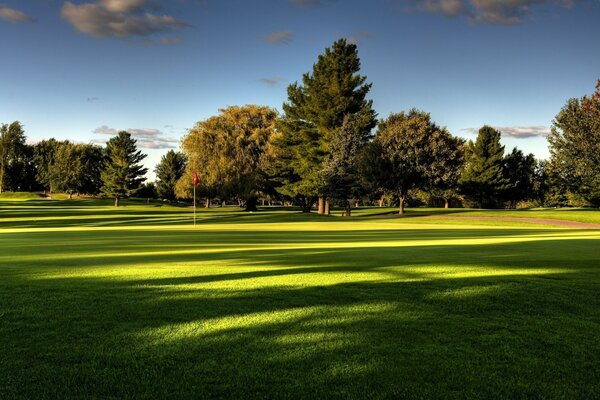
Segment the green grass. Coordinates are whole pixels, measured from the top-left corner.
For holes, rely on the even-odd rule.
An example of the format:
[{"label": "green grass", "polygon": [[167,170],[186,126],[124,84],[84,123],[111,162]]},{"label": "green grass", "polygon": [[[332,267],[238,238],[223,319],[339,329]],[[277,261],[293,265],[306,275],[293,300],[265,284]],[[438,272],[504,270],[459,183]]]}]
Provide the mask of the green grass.
[{"label": "green grass", "polygon": [[600,394],[600,230],[561,228],[499,220],[495,225],[473,220],[419,218],[425,214],[509,215],[597,222],[599,211],[528,211],[410,210],[407,219],[385,214],[394,210],[360,209],[353,218],[306,215],[283,209],[247,214],[236,208],[198,210],[198,225],[191,226],[191,208],[133,202],[114,210],[109,200],[0,202],[0,398],[324,398],[598,398]]},{"label": "green grass", "polygon": [[36,193],[26,192],[4,192],[0,193],[0,201],[17,201],[34,200],[39,199],[42,197],[40,195]]}]

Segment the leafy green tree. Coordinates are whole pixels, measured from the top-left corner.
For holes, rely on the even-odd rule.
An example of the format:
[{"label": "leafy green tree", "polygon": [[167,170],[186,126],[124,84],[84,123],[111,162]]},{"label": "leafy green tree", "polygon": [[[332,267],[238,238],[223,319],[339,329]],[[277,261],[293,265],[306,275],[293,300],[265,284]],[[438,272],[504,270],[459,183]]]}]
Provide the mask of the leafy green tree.
[{"label": "leafy green tree", "polygon": [[311,72],[303,75],[302,84],[294,83],[288,87],[288,101],[283,104],[284,115],[278,127],[283,137],[276,143],[279,149],[278,178],[281,184],[279,192],[302,202],[304,211],[309,212],[315,198],[320,197],[319,212],[323,213],[326,191],[331,189],[331,181],[327,182],[324,176],[325,165],[332,156],[332,142],[337,134],[344,131],[342,127],[346,118],[350,118],[353,125],[352,132],[366,139],[376,124],[376,114],[372,107],[372,101],[365,99],[372,85],[365,83],[367,78],[358,74],[361,68],[356,45],[348,43],[345,39],[339,39],[319,57]]},{"label": "leafy green tree", "polygon": [[548,140],[550,145],[551,160],[552,168],[561,184],[566,186],[569,191],[581,197],[594,206],[600,207],[600,79],[592,96],[585,96],[580,99],[570,99],[555,118]]},{"label": "leafy green tree", "polygon": [[136,196],[147,199],[154,199],[158,198],[158,196],[156,186],[153,182],[145,182],[145,183],[141,185],[139,190],[137,191]]},{"label": "leafy green tree", "polygon": [[278,116],[276,110],[268,107],[252,105],[230,107],[220,110],[219,114],[198,123],[189,132],[182,142],[183,151],[188,160],[186,171],[177,186],[177,193],[183,195],[191,192],[194,170],[198,173],[200,183],[197,189],[209,199],[214,194],[224,198],[233,198],[248,211],[256,210],[258,194],[269,186],[266,168],[273,156],[272,141],[278,136],[275,126]]},{"label": "leafy green tree", "polygon": [[457,186],[464,167],[465,159],[465,143],[464,139],[453,136],[445,129],[433,129],[429,137],[428,146],[429,146],[431,163],[426,168],[427,190],[432,196],[443,199],[445,208],[449,208],[449,202],[451,198],[457,197],[458,193]]},{"label": "leafy green tree", "polygon": [[505,178],[503,166],[504,158],[504,148],[500,143],[501,133],[497,130],[489,126],[484,126],[479,131],[477,139],[470,151],[470,156],[459,181],[461,192],[471,199],[480,207],[486,208],[491,207],[497,207],[500,203],[502,195],[508,187],[508,180]]},{"label": "leafy green tree", "polygon": [[8,189],[19,190],[21,180],[19,175],[26,166],[26,139],[22,125],[17,120],[9,125],[5,124],[0,126],[0,193]]},{"label": "leafy green tree", "polygon": [[381,188],[396,195],[399,201],[399,214],[404,216],[404,209],[407,196],[411,190],[427,188],[431,175],[431,166],[434,161],[433,157],[435,145],[435,138],[448,134],[432,122],[429,114],[412,108],[408,113],[403,112],[392,114],[386,119],[381,121],[376,135],[373,142],[368,151],[373,153],[378,159],[375,163],[376,174],[372,179],[378,181]]},{"label": "leafy green tree", "polygon": [[535,178],[537,162],[533,154],[524,155],[524,153],[516,148],[513,148],[512,152],[505,156],[503,165],[504,175],[507,181],[507,186],[503,198],[507,201],[510,208],[516,208],[518,202],[532,199],[536,196],[534,192],[535,186]]},{"label": "leafy green tree", "polygon": [[106,153],[104,167],[101,173],[101,179],[103,183],[101,191],[105,196],[114,197],[115,201],[115,205],[117,208],[120,199],[129,197],[137,191],[146,178],[144,176],[147,171],[140,163],[147,156],[137,149],[136,141],[127,131],[121,131],[114,137],[109,140],[106,146]]},{"label": "leafy green tree", "polygon": [[359,196],[362,191],[358,159],[361,150],[366,143],[367,137],[358,129],[352,115],[347,115],[341,127],[334,134],[330,142],[329,147],[330,156],[325,163],[323,173],[325,181],[325,188],[324,193],[329,197],[340,200],[344,206],[346,216],[351,216],[351,198]]},{"label": "leafy green tree", "polygon": [[102,186],[101,174],[104,164],[105,152],[103,148],[97,145],[91,144],[77,144],[78,150],[81,160],[82,172],[77,187],[78,192],[90,194],[99,194]]},{"label": "leafy green tree", "polygon": [[162,199],[166,199],[170,201],[176,200],[176,185],[178,181],[184,174],[186,165],[186,159],[184,154],[170,150],[162,157],[160,163],[156,166],[155,171],[157,177],[156,188],[157,195]]},{"label": "leafy green tree", "polygon": [[63,191],[68,193],[70,200],[74,191],[76,191],[84,173],[82,159],[79,146],[67,141],[59,144],[56,149],[53,162],[49,166],[48,171],[51,187],[58,191]]},{"label": "leafy green tree", "polygon": [[53,138],[40,141],[34,145],[34,160],[37,170],[36,180],[51,194],[54,190],[51,178],[50,170],[54,162],[56,151],[59,146],[64,143]]}]

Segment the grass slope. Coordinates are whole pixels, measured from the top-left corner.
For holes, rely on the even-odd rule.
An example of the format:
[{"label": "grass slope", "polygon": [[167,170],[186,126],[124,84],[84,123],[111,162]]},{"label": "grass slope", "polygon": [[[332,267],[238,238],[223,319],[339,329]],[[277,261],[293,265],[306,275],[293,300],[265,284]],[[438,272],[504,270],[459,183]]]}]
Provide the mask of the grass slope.
[{"label": "grass slope", "polygon": [[[0,398],[519,398],[592,398],[600,396],[600,231],[544,227],[500,221],[495,227],[471,221],[433,221],[429,218],[380,216],[382,209],[362,209],[351,219],[300,214],[283,210],[246,214],[233,209],[199,210],[197,228],[191,226],[191,209],[132,203],[116,210],[100,200],[42,201],[0,204]],[[595,222],[594,210],[569,213]]]}]

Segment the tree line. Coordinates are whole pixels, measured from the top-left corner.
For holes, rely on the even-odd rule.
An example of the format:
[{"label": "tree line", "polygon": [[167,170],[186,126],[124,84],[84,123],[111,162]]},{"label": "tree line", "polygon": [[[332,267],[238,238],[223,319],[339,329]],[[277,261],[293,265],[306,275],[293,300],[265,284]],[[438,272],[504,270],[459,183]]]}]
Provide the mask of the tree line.
[{"label": "tree line", "polygon": [[137,149],[135,140],[128,132],[120,132],[103,147],[48,139],[32,145],[26,144],[22,126],[18,122],[0,127],[0,190],[18,190],[99,194],[119,200],[130,196],[153,197],[171,201],[191,199],[194,172],[200,177],[197,192],[209,208],[212,200],[235,202],[247,210],[255,210],[260,199],[283,201],[296,204],[308,213],[315,206],[320,214],[328,214],[332,205],[340,206],[348,216],[356,204],[396,205],[402,215],[405,205],[460,206],[491,208],[515,208],[520,204],[544,206],[600,205],[600,80],[593,95],[570,100],[554,119],[549,139],[551,160],[540,160],[517,149],[507,152],[500,143],[501,133],[492,127],[483,125],[474,142],[454,136],[445,128],[436,124],[427,112],[415,109],[394,113],[380,120],[367,96],[372,86],[361,73],[357,46],[340,39],[319,56],[311,71],[303,74],[301,81],[289,85],[281,114],[267,106],[252,105],[227,107],[214,116],[197,123],[182,139],[182,152],[168,151],[155,168],[156,183],[144,183],[145,168],[140,165],[145,156]]}]

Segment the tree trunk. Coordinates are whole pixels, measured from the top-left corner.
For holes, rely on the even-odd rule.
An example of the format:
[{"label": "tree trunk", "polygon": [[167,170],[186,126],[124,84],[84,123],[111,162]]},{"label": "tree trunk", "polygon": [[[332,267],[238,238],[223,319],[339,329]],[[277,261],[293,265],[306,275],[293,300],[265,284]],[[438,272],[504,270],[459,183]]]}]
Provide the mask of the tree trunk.
[{"label": "tree trunk", "polygon": [[399,195],[399,214],[400,216],[404,216],[405,212],[404,207],[405,200],[405,196],[403,195]]},{"label": "tree trunk", "polygon": [[449,201],[448,199],[444,199],[444,208],[447,209],[449,208]]},{"label": "tree trunk", "polygon": [[119,197],[115,197],[115,201],[114,206],[117,207],[119,206]]},{"label": "tree trunk", "polygon": [[351,205],[350,201],[347,201],[346,204],[346,209],[345,216],[350,217],[351,215]]},{"label": "tree trunk", "polygon": [[379,206],[380,208],[383,207],[385,199],[385,195],[381,195],[380,199],[379,200]]},{"label": "tree trunk", "polygon": [[205,200],[205,208],[210,208],[211,202],[210,198],[208,196]]},{"label": "tree trunk", "polygon": [[257,211],[257,201],[256,197],[251,197],[245,201],[245,211],[250,212]]},{"label": "tree trunk", "polygon": [[324,199],[323,197],[319,197],[318,200],[318,214],[324,214]]},{"label": "tree trunk", "polygon": [[330,215],[330,203],[328,199],[325,199],[324,208],[323,214],[324,213],[326,215]]}]

